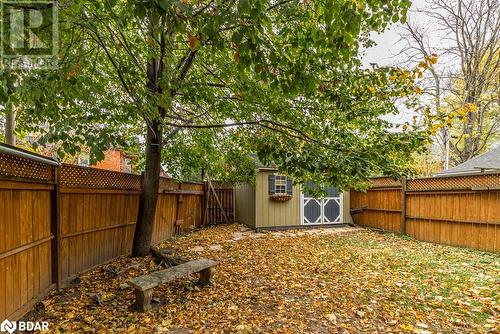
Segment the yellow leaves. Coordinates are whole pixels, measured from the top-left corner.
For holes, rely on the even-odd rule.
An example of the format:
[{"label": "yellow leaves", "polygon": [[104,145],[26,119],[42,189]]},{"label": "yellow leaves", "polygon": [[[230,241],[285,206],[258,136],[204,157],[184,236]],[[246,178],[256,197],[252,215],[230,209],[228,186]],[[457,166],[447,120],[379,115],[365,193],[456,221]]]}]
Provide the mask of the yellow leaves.
[{"label": "yellow leaves", "polygon": [[420,62],[419,61],[418,67],[419,67],[425,70],[437,63],[438,59],[438,58],[437,54],[433,53],[429,58],[429,56],[425,56],[424,58],[425,59]]},{"label": "yellow leaves", "polygon": [[335,314],[334,313],[330,313],[325,316],[327,320],[336,325],[337,323],[337,318]]},{"label": "yellow leaves", "polygon": [[438,58],[437,54],[433,53],[429,59],[427,60],[432,64],[436,64],[438,60]]},{"label": "yellow leaves", "polygon": [[425,61],[421,61],[418,66],[423,69],[426,70],[429,66],[427,62]]},{"label": "yellow leaves", "polygon": [[78,75],[79,70],[80,66],[80,61],[77,61],[77,62],[74,66],[70,72],[69,74],[68,72],[67,80],[70,80]]},{"label": "yellow leaves", "polygon": [[409,71],[405,69],[406,70],[402,70],[400,75],[401,75],[402,78],[406,79],[411,77],[411,75],[410,71]]},{"label": "yellow leaves", "polygon": [[432,135],[436,135],[438,130],[442,127],[442,125],[438,123],[433,125],[432,126],[430,130]]},{"label": "yellow leaves", "polygon": [[414,89],[417,94],[423,94],[423,89],[419,87],[415,87],[415,89]]},{"label": "yellow leaves", "polygon": [[242,333],[240,334],[249,333],[253,333],[253,331],[251,327],[244,324],[239,324],[241,325],[236,326],[236,333]]},{"label": "yellow leaves", "polygon": [[374,86],[369,86],[368,89],[372,94],[375,94],[376,90]]},{"label": "yellow leaves", "polygon": [[403,331],[412,332],[414,331],[415,327],[413,325],[409,324],[400,324],[399,326]]},{"label": "yellow leaves", "polygon": [[365,10],[366,6],[366,2],[364,1],[356,1],[355,3],[357,8],[359,12],[363,12]]},{"label": "yellow leaves", "polygon": [[101,297],[102,301],[107,301],[113,298],[114,294],[111,292],[110,292],[103,294]]},{"label": "yellow leaves", "polygon": [[465,105],[465,109],[466,108],[468,112],[477,112],[478,108],[477,105],[470,103],[469,103]]},{"label": "yellow leaves", "polygon": [[172,321],[171,319],[168,319],[161,321],[160,326],[159,324],[157,328],[157,333],[169,333],[172,326]]},{"label": "yellow leaves", "polygon": [[199,41],[197,37],[193,35],[189,34],[188,39],[189,37],[189,46],[191,50],[194,50],[199,43]]},{"label": "yellow leaves", "polygon": [[[447,115],[447,120],[446,118],[445,123],[449,126],[453,125],[452,124],[454,119],[457,118],[461,119],[464,123],[467,122],[470,113],[474,113],[478,111],[478,109],[477,105],[471,103],[467,103],[451,110]],[[441,110],[441,113],[445,113],[445,110]]]},{"label": "yellow leaves", "polygon": [[68,312],[65,317],[65,318],[69,320],[75,318],[75,316],[76,316],[74,312]]},{"label": "yellow leaves", "polygon": [[[182,278],[155,289],[154,297],[161,299],[153,310],[143,313],[131,312],[129,308],[133,302],[133,288],[119,288],[132,277],[158,270],[158,265],[149,258],[134,258],[122,257],[82,275],[82,285],[58,292],[44,302],[47,316],[51,322],[51,332],[80,333],[87,331],[97,333],[268,333],[272,334],[293,333],[418,333],[422,334],[451,332],[462,333],[487,333],[492,324],[473,311],[477,308],[484,310],[499,309],[492,297],[497,290],[495,257],[487,254],[405,240],[397,236],[365,232],[342,234],[326,229],[315,235],[306,230],[275,233],[254,233],[238,225],[224,225],[200,230],[195,233],[177,237],[162,244],[163,248],[176,249],[176,254],[192,259],[203,257],[211,258],[220,262],[211,287],[195,289],[196,277]],[[117,277],[110,276],[106,266],[119,269],[129,267],[132,263],[140,266]],[[84,296],[90,293],[99,294],[104,301],[100,307]],[[471,280],[456,280],[459,276],[471,277],[482,289],[471,287]],[[456,322],[457,307],[465,315],[462,322]],[[223,245],[224,252],[216,251],[209,246]],[[190,250],[199,245],[204,250],[198,253]],[[467,260],[475,265],[463,266]],[[454,299],[460,300],[461,304],[452,304]],[[483,299],[478,295],[489,296]]]}]

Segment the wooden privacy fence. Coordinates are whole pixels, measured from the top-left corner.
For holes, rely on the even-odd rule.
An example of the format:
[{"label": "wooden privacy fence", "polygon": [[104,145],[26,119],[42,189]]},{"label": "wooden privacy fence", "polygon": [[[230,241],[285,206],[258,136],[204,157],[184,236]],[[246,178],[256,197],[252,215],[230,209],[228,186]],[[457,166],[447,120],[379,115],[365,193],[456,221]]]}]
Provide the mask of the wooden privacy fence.
[{"label": "wooden privacy fence", "polygon": [[351,191],[351,206],[354,222],[362,226],[405,234],[420,240],[449,245],[469,247],[487,251],[500,252],[500,173],[489,174],[427,178],[397,181],[390,178],[378,178],[372,179],[372,187],[366,192]]},{"label": "wooden privacy fence", "polygon": [[[16,319],[21,316],[50,289],[67,281],[79,273],[118,256],[130,253],[131,249],[142,183],[142,176],[65,164],[61,165],[39,156],[34,156],[2,146],[0,152],[0,319]],[[169,238],[176,233],[200,227],[203,221],[204,183],[178,183],[163,177],[160,182],[158,202],[154,224],[153,243],[157,244]]]},{"label": "wooden privacy fence", "polygon": [[53,220],[51,208],[54,197],[55,182],[54,165],[0,153],[0,175],[4,175],[0,181],[0,319],[15,319],[22,315],[25,306],[40,296],[44,295],[53,284],[52,265],[52,249],[55,245]]},{"label": "wooden privacy fence", "polygon": [[211,191],[209,186],[207,186],[208,193],[206,207],[206,223],[209,225],[214,225],[226,222],[225,219],[226,216],[229,222],[234,222],[234,199],[233,186],[230,184],[219,182],[212,182],[215,192]]}]

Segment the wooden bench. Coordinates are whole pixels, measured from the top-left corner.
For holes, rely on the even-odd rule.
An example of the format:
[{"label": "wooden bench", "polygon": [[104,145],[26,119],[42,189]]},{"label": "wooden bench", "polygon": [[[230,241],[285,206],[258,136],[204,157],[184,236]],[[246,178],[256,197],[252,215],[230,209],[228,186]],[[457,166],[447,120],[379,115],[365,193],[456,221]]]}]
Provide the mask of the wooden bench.
[{"label": "wooden bench", "polygon": [[151,301],[154,288],[160,285],[194,273],[200,273],[198,284],[205,286],[210,284],[215,271],[214,267],[219,263],[212,260],[202,258],[200,259],[188,262],[160,271],[134,278],[129,281],[130,285],[134,287],[136,299],[134,307],[141,312],[151,308]]}]

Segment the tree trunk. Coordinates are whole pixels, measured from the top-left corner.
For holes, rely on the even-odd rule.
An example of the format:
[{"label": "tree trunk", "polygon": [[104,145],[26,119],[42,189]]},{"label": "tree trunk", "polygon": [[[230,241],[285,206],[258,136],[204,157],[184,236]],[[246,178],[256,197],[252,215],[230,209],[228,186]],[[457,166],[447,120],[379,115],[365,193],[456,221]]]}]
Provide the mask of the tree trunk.
[{"label": "tree trunk", "polygon": [[162,131],[159,122],[156,122],[147,127],[146,148],[146,163],[145,172],[143,178],[143,189],[140,198],[138,217],[134,237],[132,252],[132,256],[140,257],[149,254],[152,238],[153,228],[157,202],[161,167]]},{"label": "tree trunk", "polygon": [[15,131],[16,121],[16,110],[14,106],[11,106],[6,112],[5,133],[5,143],[14,146],[16,145]]},{"label": "tree trunk", "polygon": [[[460,157],[461,163],[463,163],[474,157],[477,153],[474,147],[473,129],[476,122],[476,113],[472,112],[467,112],[467,119],[464,128],[463,133],[465,137],[463,146],[464,145],[462,153]],[[475,96],[473,92],[469,92],[467,84],[466,86],[466,96],[465,103],[470,104],[475,104]]]},{"label": "tree trunk", "polygon": [[[161,120],[164,116],[165,111],[162,107],[158,106],[160,113],[160,118],[149,120],[145,117],[147,131],[145,152],[146,162],[145,171],[143,177],[142,192],[140,198],[139,208],[132,250],[132,256],[140,257],[146,255],[150,252],[156,208],[157,204],[161,166],[161,153],[163,145],[163,130]],[[148,82],[147,86],[152,96],[161,94],[161,90],[158,85],[163,71],[163,61],[152,58],[148,65],[147,72]]]}]

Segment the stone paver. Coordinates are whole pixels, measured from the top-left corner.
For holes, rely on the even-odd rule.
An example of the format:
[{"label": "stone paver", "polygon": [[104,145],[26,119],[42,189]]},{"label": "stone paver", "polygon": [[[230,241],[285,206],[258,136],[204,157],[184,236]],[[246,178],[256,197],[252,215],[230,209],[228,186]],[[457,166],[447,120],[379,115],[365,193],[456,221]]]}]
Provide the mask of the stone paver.
[{"label": "stone paver", "polygon": [[209,245],[209,250],[214,251],[221,251],[223,249],[221,245],[211,245],[210,247]]}]

